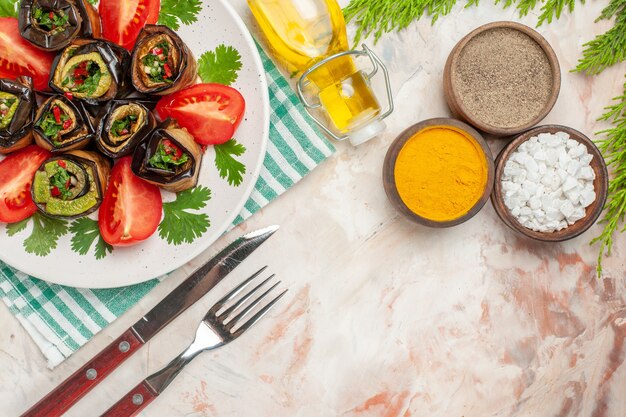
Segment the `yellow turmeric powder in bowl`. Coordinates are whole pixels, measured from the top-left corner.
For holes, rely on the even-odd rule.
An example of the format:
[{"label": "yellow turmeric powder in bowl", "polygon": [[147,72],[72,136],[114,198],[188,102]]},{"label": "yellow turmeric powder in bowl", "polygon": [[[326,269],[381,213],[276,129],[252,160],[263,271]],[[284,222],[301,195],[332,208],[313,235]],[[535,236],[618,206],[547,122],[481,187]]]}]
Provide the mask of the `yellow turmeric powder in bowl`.
[{"label": "yellow turmeric powder in bowl", "polygon": [[480,135],[471,127],[453,119],[431,119],[414,126],[403,132],[389,150],[385,164],[385,187],[390,198],[402,211],[414,220],[430,226],[450,226],[461,223],[471,217],[484,205],[491,191],[493,179],[493,159],[488,147]]}]

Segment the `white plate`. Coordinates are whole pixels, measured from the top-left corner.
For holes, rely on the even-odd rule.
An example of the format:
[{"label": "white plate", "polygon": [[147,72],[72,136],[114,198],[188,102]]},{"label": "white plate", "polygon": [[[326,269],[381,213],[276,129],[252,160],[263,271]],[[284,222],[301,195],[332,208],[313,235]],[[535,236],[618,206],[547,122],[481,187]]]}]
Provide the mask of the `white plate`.
[{"label": "white plate", "polygon": [[[198,185],[207,186],[211,191],[212,197],[205,208],[199,212],[206,213],[209,217],[211,224],[208,230],[191,244],[171,245],[158,236],[158,232],[146,241],[134,246],[116,249],[101,260],[95,258],[93,245],[87,255],[81,255],[71,250],[71,233],[66,234],[59,239],[57,248],[44,258],[26,252],[22,243],[31,234],[32,221],[24,231],[10,237],[6,234],[6,224],[0,224],[0,260],[30,275],[55,283],[76,287],[109,288],[136,284],[170,272],[188,262],[210,246],[228,227],[240,212],[253,189],[263,163],[269,132],[269,98],[264,70],[253,39],[240,18],[225,0],[211,0],[203,2],[203,8],[194,24],[187,26],[183,25],[176,31],[191,49],[197,60],[204,52],[213,50],[222,43],[237,49],[241,55],[242,67],[235,82],[232,86],[240,91],[246,100],[246,110],[244,118],[234,137],[248,149],[237,159],[246,165],[246,171],[243,181],[238,187],[230,186],[227,181],[219,177],[214,161],[215,156],[212,146],[208,148],[204,156]],[[173,200],[174,194],[164,193],[164,202]]]}]

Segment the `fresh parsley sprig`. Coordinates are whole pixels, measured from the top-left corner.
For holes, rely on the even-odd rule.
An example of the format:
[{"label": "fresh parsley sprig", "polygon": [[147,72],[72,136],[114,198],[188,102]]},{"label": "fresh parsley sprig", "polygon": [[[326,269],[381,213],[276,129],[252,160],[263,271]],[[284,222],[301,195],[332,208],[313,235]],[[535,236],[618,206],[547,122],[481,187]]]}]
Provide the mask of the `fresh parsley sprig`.
[{"label": "fresh parsley sprig", "polygon": [[0,17],[13,17],[18,18],[18,12],[19,0],[0,0]]},{"label": "fresh parsley sprig", "polygon": [[159,236],[164,239],[170,244],[179,245],[183,243],[191,243],[196,239],[204,234],[208,230],[210,223],[208,216],[203,213],[196,213],[192,212],[204,208],[211,197],[211,193],[209,189],[205,187],[199,186],[181,192],[177,194],[175,201],[166,203],[163,203],[164,216],[162,222],[158,225]]},{"label": "fresh parsley sprig", "polygon": [[30,236],[26,238],[23,242],[24,247],[26,252],[40,256],[46,256],[52,252],[57,246],[58,239],[68,232],[67,222],[63,220],[55,219],[48,217],[36,212],[33,216],[20,222],[7,225],[7,235],[12,236],[26,229],[29,222],[33,221],[33,228]]},{"label": "fresh parsley sprig", "polygon": [[87,217],[76,219],[70,226],[70,231],[73,235],[71,241],[71,247],[73,251],[78,253],[81,255],[86,255],[89,251],[95,240],[98,239],[95,248],[95,255],[96,259],[101,259],[113,251],[113,247],[104,241],[100,233],[98,222]]},{"label": "fresh parsley sprig", "polygon": [[240,53],[234,47],[221,44],[213,51],[205,52],[200,58],[198,62],[198,73],[203,82],[208,83],[218,83],[226,85],[230,85],[235,82],[238,76],[238,72],[242,66]]},{"label": "fresh parsley sprig", "polygon": [[202,6],[202,0],[161,0],[161,6],[158,23],[167,26],[173,30],[178,30],[181,24],[189,25],[197,21],[197,16],[201,10]]},{"label": "fresh parsley sprig", "polygon": [[243,180],[243,176],[246,172],[246,168],[244,164],[236,160],[233,156],[241,156],[246,151],[245,147],[234,139],[232,139],[222,144],[214,146],[216,155],[215,158],[215,164],[218,169],[220,177],[227,180],[231,186],[239,186]]}]

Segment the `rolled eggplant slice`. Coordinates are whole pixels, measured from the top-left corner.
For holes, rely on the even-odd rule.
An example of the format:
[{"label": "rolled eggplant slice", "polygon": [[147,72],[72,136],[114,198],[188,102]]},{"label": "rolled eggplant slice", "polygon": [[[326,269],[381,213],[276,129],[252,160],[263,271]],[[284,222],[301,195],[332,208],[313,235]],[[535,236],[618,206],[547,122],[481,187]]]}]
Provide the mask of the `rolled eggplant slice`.
[{"label": "rolled eggplant slice", "polygon": [[139,35],[132,56],[131,74],[134,87],[138,92],[160,95],[166,95],[182,89],[194,83],[197,78],[197,64],[193,55],[187,46],[174,31],[164,26],[158,25],[146,25]]},{"label": "rolled eggplant slice", "polygon": [[70,0],[22,0],[20,7],[18,21],[18,26],[22,37],[38,48],[43,50],[54,51],[64,48],[80,34],[83,19],[75,3]]},{"label": "rolled eggplant slice", "polygon": [[186,129],[170,124],[154,131],[149,138],[138,145],[135,150],[131,167],[135,175],[168,191],[177,192],[193,187],[197,184],[203,153],[201,147],[195,142],[193,137]]},{"label": "rolled eggplant slice", "polygon": [[32,133],[33,125],[34,110],[36,103],[36,99],[33,90],[32,79],[29,77],[19,77],[14,81],[7,79],[0,79],[0,154],[6,154],[23,148],[32,143],[33,137]]},{"label": "rolled eggplant slice", "polygon": [[87,215],[97,210],[101,203],[110,173],[110,162],[104,157],[97,153],[77,150],[49,159],[42,164],[34,176],[31,191],[32,197],[39,211],[48,216],[63,219],[72,219]]},{"label": "rolled eggplant slice", "polygon": [[79,13],[82,18],[82,22],[80,34],[81,38],[100,38],[102,34],[101,20],[98,12],[96,8],[86,0],[74,0]]},{"label": "rolled eggplant slice", "polygon": [[95,129],[91,118],[80,103],[76,103],[60,95],[53,95],[45,101],[38,111],[35,117],[34,128],[34,134],[36,143],[41,147],[55,153],[68,151],[69,150],[85,148],[95,136]]},{"label": "rolled eggplant slice", "polygon": [[139,103],[130,101],[114,101],[107,108],[106,116],[101,119],[98,130],[99,134],[96,139],[96,145],[100,151],[111,158],[118,158],[132,153],[137,144],[149,136],[156,126],[156,120],[154,115],[143,105]]},{"label": "rolled eggplant slice", "polygon": [[96,105],[102,102],[112,100],[122,93],[126,83],[127,70],[130,62],[130,56],[126,50],[110,42],[103,40],[92,40],[78,39],[64,49],[55,59],[52,66],[52,74],[49,85],[55,91],[62,94],[70,94],[75,98]]}]

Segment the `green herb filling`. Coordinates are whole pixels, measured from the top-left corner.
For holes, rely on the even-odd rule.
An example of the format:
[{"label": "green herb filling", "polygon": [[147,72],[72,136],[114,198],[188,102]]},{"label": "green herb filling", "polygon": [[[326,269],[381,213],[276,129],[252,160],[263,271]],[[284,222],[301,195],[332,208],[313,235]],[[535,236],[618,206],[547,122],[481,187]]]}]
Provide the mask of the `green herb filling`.
[{"label": "green herb filling", "polygon": [[148,54],[142,58],[143,70],[152,82],[167,83],[171,83],[172,79],[171,78],[173,74],[168,61],[170,50],[170,46],[168,42],[162,41],[151,49]]},{"label": "green herb filling", "polygon": [[138,115],[129,115],[121,119],[115,120],[112,124],[110,131],[110,135],[117,137],[124,136],[132,133],[135,123],[138,119]]},{"label": "green herb filling", "polygon": [[39,27],[48,32],[59,32],[64,30],[68,23],[68,16],[61,10],[57,11],[49,10],[45,10],[40,7],[34,7],[32,13],[33,18]]},{"label": "green herb filling", "polygon": [[189,155],[183,152],[179,147],[169,140],[165,139],[159,143],[157,150],[147,163],[152,167],[169,171],[173,171],[178,166],[185,164],[189,159]]},{"label": "green herb filling", "polygon": [[84,93],[88,95],[93,95],[96,91],[102,77],[102,73],[98,64],[93,61],[82,61],[72,67],[69,74],[62,82],[62,87],[67,87],[70,91],[78,93]]}]

